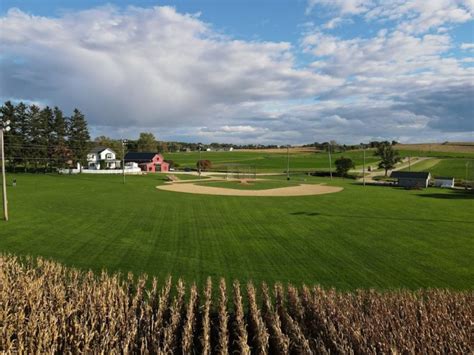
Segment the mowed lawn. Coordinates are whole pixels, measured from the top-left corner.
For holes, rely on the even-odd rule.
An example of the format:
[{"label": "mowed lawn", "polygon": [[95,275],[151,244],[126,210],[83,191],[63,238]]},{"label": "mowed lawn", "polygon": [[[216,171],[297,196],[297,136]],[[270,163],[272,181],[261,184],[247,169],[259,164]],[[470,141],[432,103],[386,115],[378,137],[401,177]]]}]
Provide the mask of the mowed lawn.
[{"label": "mowed lawn", "polygon": [[[474,180],[474,159],[451,158],[447,159],[431,158],[415,164],[411,167],[411,171],[429,171],[433,177],[453,177],[460,180],[467,180],[471,181]],[[408,168],[405,168],[404,171],[408,171]]]},{"label": "mowed lawn", "polygon": [[[286,171],[288,157],[284,148],[281,153],[269,153],[257,151],[253,152],[243,151],[201,152],[201,159],[211,160],[214,169],[218,169],[225,170],[228,165],[236,164],[240,164],[248,166],[254,166],[258,172],[281,172]],[[290,153],[290,171],[298,171],[329,170],[329,158],[327,152],[298,152],[296,153]],[[195,168],[200,156],[198,152],[182,152],[178,153],[166,153],[166,159],[172,160],[180,165],[180,167],[186,167]],[[354,150],[341,153],[333,153],[332,158],[333,170],[335,160],[342,156],[352,159],[357,166],[362,166],[364,154],[362,150]],[[374,165],[379,159],[373,155],[373,150],[367,150],[366,155],[366,163]]]},{"label": "mowed lawn", "polygon": [[474,196],[466,193],[432,188],[424,191],[409,191],[390,187],[360,186],[349,180],[323,180],[309,177],[307,182],[322,182],[344,186],[343,192],[307,197],[238,197],[194,195],[156,190],[155,185],[163,183],[163,176],[129,176],[124,186],[120,176],[9,175],[9,181],[16,176],[18,187],[9,187],[10,222],[0,224],[0,251],[22,255],[40,255],[84,269],[145,273],[163,278],[168,274],[202,284],[207,276],[256,281],[319,284],[340,289],[445,287],[470,290],[474,284],[474,217]]}]

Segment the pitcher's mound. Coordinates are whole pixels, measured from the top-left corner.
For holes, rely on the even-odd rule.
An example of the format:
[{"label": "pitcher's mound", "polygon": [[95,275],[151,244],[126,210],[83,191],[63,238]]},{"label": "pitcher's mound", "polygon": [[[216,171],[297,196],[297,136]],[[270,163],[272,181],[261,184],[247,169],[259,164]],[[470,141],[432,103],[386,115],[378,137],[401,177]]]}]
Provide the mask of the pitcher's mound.
[{"label": "pitcher's mound", "polygon": [[302,184],[297,186],[293,186],[270,189],[262,190],[242,190],[230,188],[215,187],[199,185],[192,183],[188,183],[186,184],[170,184],[157,186],[157,189],[168,191],[188,193],[212,195],[235,196],[263,196],[267,197],[274,196],[300,196],[315,195],[339,192],[344,189],[341,187],[310,184]]}]

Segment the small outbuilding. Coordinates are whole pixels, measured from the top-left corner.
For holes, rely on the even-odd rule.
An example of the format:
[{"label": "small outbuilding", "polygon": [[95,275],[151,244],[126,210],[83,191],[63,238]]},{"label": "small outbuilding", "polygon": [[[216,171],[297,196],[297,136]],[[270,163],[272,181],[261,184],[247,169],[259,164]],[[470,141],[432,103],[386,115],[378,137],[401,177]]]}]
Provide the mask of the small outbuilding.
[{"label": "small outbuilding", "polygon": [[124,160],[126,164],[129,163],[136,163],[140,167],[142,171],[147,172],[169,172],[169,163],[165,162],[163,156],[160,154],[152,152],[128,152],[125,156]]},{"label": "small outbuilding", "polygon": [[399,171],[395,171],[391,173],[390,177],[397,179],[398,186],[408,188],[427,188],[430,180],[431,176],[429,172],[413,172]]},{"label": "small outbuilding", "polygon": [[435,187],[448,188],[453,188],[454,186],[454,177],[436,177],[434,180],[434,185]]}]

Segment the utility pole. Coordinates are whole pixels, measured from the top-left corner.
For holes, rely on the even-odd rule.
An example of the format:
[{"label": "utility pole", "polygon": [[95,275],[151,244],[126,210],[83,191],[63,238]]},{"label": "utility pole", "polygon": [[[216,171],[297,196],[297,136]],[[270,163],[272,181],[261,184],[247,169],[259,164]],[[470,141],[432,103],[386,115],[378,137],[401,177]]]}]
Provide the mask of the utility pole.
[{"label": "utility pole", "polygon": [[409,165],[408,170],[410,173],[411,169],[411,156],[408,156],[408,163]]},{"label": "utility pole", "polygon": [[332,178],[332,170],[331,153],[331,145],[329,142],[328,148],[329,164],[330,179],[332,180],[333,176]]},{"label": "utility pole", "polygon": [[290,170],[289,172],[290,166],[289,149],[289,145],[287,145],[287,180],[290,180]]},{"label": "utility pole", "polygon": [[465,165],[466,166],[465,181],[465,188],[467,191],[468,183],[468,172],[469,162],[467,161]]},{"label": "utility pole", "polygon": [[122,140],[122,170],[123,180],[123,184],[125,184],[125,147],[127,143],[127,140],[123,139]]},{"label": "utility pole", "polygon": [[0,146],[1,150],[2,170],[2,186],[3,204],[4,220],[7,221],[9,220],[8,215],[8,203],[7,199],[6,178],[5,165],[4,142],[4,132],[8,132],[10,129],[10,120],[3,121],[3,114],[0,114]]},{"label": "utility pole", "polygon": [[364,144],[363,149],[363,185],[364,187],[366,183],[365,182],[365,171],[366,155],[366,149]]},{"label": "utility pole", "polygon": [[201,152],[202,150],[202,146],[203,145],[199,144],[199,159],[198,168],[199,176],[201,176],[202,162],[202,156]]}]

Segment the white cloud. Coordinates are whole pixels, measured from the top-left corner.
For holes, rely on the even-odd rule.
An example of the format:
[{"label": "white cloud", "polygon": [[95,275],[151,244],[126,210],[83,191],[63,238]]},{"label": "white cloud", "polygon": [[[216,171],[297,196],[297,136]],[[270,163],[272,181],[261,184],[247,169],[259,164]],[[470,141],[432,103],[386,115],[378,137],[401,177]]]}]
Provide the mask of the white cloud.
[{"label": "white cloud", "polygon": [[[388,12],[377,19],[395,16],[393,26],[388,24],[373,37],[340,38],[308,25],[298,47],[285,42],[245,41],[227,37],[200,19],[198,14],[183,14],[170,7],[139,8],[131,7],[122,10],[109,6],[67,14],[57,18],[48,18],[29,15],[17,10],[10,10],[0,21],[1,80],[0,90],[4,98],[14,98],[61,106],[69,112],[75,105],[85,112],[95,134],[131,137],[141,130],[152,130],[159,138],[247,143],[301,143],[334,139],[346,142],[358,142],[370,139],[441,139],[472,137],[471,125],[474,69],[468,59],[445,56],[454,46],[449,31],[431,32],[407,32],[399,26],[421,17],[420,12],[405,12],[398,17],[391,13],[390,6],[401,7],[403,2],[331,1],[313,1],[314,6],[324,5],[338,12],[326,25],[327,29],[346,24],[354,14],[366,17],[379,6],[384,6]],[[295,64],[298,51],[302,51],[314,62],[307,66]],[[464,3],[462,9],[473,9]],[[462,49],[469,50],[467,42]]]},{"label": "white cloud", "polygon": [[169,7],[140,8],[130,7],[123,11],[110,6],[68,14],[58,18],[47,18],[28,15],[18,10],[10,10],[0,21],[3,78],[1,88],[5,96],[41,101],[70,109],[77,106],[84,110],[92,124],[116,127],[134,126],[147,127],[190,125],[221,121],[225,122],[237,111],[248,111],[246,104],[313,96],[339,84],[341,80],[306,69],[295,69],[291,45],[285,42],[242,41],[224,37],[194,15],[181,14]]},{"label": "white cloud", "polygon": [[389,1],[383,0],[370,0],[366,1],[362,0],[308,0],[306,14],[312,13],[317,6],[326,9],[331,9],[336,12],[336,17],[344,17],[357,15],[362,16],[369,21],[395,21],[398,25],[398,29],[405,32],[414,33],[421,33],[426,32],[433,28],[441,27],[446,24],[464,23],[474,18],[474,0],[468,0],[393,0]]},{"label": "white cloud", "polygon": [[460,47],[463,50],[474,50],[474,43],[462,43]]},{"label": "white cloud", "polygon": [[323,6],[330,7],[338,11],[341,15],[354,14],[358,14],[366,11],[371,4],[371,0],[308,0],[306,11],[306,15],[307,14],[311,13],[316,6],[319,5]]}]

